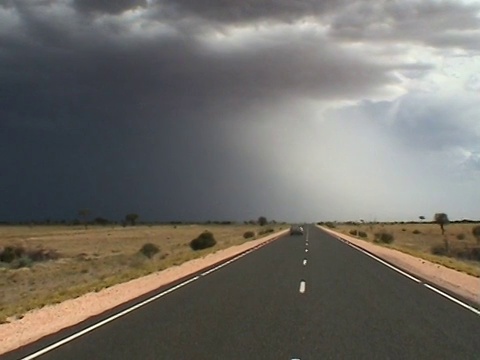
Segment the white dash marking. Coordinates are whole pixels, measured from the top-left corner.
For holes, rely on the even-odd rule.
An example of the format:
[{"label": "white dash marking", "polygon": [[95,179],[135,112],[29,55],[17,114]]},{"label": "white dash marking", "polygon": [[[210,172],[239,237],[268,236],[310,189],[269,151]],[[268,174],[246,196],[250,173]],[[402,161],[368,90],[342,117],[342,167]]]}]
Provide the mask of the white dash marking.
[{"label": "white dash marking", "polygon": [[304,259],[303,262],[304,267],[307,263],[307,259]]},{"label": "white dash marking", "polygon": [[308,249],[305,249],[306,254],[308,251]]},{"label": "white dash marking", "polygon": [[300,283],[299,292],[303,294],[304,292],[305,294],[306,288],[306,283],[303,279]]}]

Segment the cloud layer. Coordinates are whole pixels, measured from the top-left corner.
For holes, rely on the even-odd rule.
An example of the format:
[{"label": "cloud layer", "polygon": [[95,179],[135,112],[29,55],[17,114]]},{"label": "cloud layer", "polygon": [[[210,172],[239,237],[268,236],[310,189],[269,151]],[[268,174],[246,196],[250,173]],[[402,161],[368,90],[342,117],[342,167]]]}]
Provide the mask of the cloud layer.
[{"label": "cloud layer", "polygon": [[478,217],[480,192],[472,185],[479,181],[480,137],[478,101],[480,4],[449,1],[280,1],[102,0],[17,0],[0,4],[0,157],[10,170],[0,181],[0,193],[6,202],[1,218],[73,217],[79,207],[89,207],[105,216],[118,217],[133,209],[149,219],[250,218],[262,213],[275,218],[315,220],[321,218],[416,218],[418,212],[452,211],[456,217]]}]

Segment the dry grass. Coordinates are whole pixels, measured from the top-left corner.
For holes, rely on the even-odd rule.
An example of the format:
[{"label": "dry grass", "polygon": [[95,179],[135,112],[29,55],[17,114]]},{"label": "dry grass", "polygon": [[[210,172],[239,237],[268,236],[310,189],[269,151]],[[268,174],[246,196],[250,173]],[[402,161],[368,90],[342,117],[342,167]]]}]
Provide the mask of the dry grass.
[{"label": "dry grass", "polygon": [[[434,245],[444,245],[444,238],[438,225],[429,223],[423,224],[368,224],[352,225],[338,224],[334,230],[351,236],[350,231],[354,229],[358,231],[363,231],[367,233],[368,238],[362,240],[373,242],[375,233],[385,232],[390,233],[394,236],[394,242],[388,245],[382,244],[383,245],[448,267],[480,278],[480,262],[458,258],[454,256],[441,256],[432,254],[431,250]],[[473,227],[479,224],[464,224],[454,223],[445,226],[445,236],[449,243],[454,255],[456,251],[470,248],[476,246],[477,242],[472,233]],[[463,233],[463,237],[458,235]]]},{"label": "dry grass", "polygon": [[[61,256],[59,260],[36,263],[32,266],[15,270],[8,268],[7,264],[0,264],[0,322],[13,315],[20,316],[27,311],[94,291],[136,278],[223,249],[257,238],[246,239],[242,236],[248,229],[257,233],[261,228],[253,225],[162,225],[156,226],[117,227],[107,226],[90,227],[86,231],[83,227],[53,226],[0,226],[0,249],[10,245],[19,246],[29,249],[44,248],[57,250]],[[210,230],[214,235],[218,245],[212,248],[193,252],[189,246],[189,242],[205,230]],[[140,248],[147,242],[155,244],[161,251],[151,259],[139,254]],[[288,225],[275,225],[275,231],[285,229]]]}]

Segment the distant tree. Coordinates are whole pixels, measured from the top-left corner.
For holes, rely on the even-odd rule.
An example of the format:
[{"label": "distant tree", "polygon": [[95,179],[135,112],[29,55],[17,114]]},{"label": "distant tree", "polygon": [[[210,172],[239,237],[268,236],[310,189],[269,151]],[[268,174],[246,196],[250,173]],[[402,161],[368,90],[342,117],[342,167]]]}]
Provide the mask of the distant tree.
[{"label": "distant tree", "polygon": [[268,222],[266,217],[264,216],[260,216],[257,221],[260,226],[263,226],[267,224],[267,222]]},{"label": "distant tree", "polygon": [[97,217],[94,219],[94,223],[100,225],[106,225],[110,222],[106,219],[101,217]]},{"label": "distant tree", "polygon": [[78,214],[81,219],[83,219],[84,225],[85,225],[85,229],[87,229],[88,221],[88,217],[89,217],[91,213],[89,209],[82,209],[78,211]]},{"label": "distant tree", "polygon": [[130,213],[125,216],[125,221],[126,223],[130,223],[131,226],[135,226],[137,219],[138,221],[139,215],[135,213]]},{"label": "distant tree", "polygon": [[478,244],[479,242],[480,244],[480,225],[475,226],[472,230],[472,233],[475,238],[476,238]]},{"label": "distant tree", "polygon": [[425,220],[425,216],[419,216],[419,218],[421,221]]},{"label": "distant tree", "polygon": [[443,213],[436,213],[434,216],[434,222],[438,224],[440,226],[442,233],[443,236],[445,232],[443,227],[449,223],[449,220],[447,214]]}]

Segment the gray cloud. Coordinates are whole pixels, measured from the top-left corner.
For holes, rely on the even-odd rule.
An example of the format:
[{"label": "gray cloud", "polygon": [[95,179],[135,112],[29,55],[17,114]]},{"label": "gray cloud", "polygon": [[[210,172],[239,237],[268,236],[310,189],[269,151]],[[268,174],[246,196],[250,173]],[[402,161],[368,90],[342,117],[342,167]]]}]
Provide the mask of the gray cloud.
[{"label": "gray cloud", "polygon": [[[257,217],[260,212],[278,218],[350,217],[383,207],[386,199],[399,202],[403,209],[388,215],[408,214],[408,204],[390,191],[391,187],[404,192],[415,173],[427,176],[425,163],[410,162],[408,148],[422,153],[447,151],[456,146],[473,152],[478,139],[470,119],[478,118],[471,101],[427,98],[411,93],[396,101],[369,100],[323,117],[320,113],[324,106],[388,95],[390,88],[403,86],[396,72],[409,79],[420,80],[436,69],[427,59],[417,63],[385,60],[361,48],[343,47],[336,36],[348,38],[348,25],[363,31],[367,44],[378,40],[362,17],[378,25],[386,13],[394,29],[406,25],[407,14],[412,19],[412,34],[400,32],[400,38],[410,39],[414,30],[431,23],[441,43],[445,31],[471,29],[476,23],[461,9],[471,9],[460,5],[391,9],[381,1],[379,9],[366,7],[358,24],[353,23],[355,6],[345,1],[209,1],[158,1],[147,6],[145,1],[98,2],[90,1],[18,1],[7,2],[0,10],[0,160],[10,169],[0,180],[0,195],[5,203],[0,216],[74,216],[79,207],[92,207],[99,215],[119,217],[129,211],[139,211],[143,217],[196,219]],[[409,171],[398,177],[396,164],[403,164]],[[456,21],[441,20],[449,8]],[[132,15],[123,12],[139,5],[142,10]],[[329,35],[324,30],[332,19],[336,22]],[[308,166],[291,167],[306,158]],[[433,31],[421,38],[432,43]],[[387,33],[381,41],[397,41]],[[318,26],[301,22],[314,18]],[[349,180],[353,169],[358,181]],[[421,186],[424,191],[429,189],[426,181]],[[322,203],[334,204],[328,210]],[[410,192],[411,199],[419,192]]]},{"label": "gray cloud", "polygon": [[480,5],[449,1],[436,2],[430,1],[411,1],[395,2],[381,0],[381,1],[354,1],[344,10],[333,16],[330,33],[335,38],[352,41],[374,41],[390,42],[400,40],[431,45],[438,47],[460,47],[479,50],[478,32],[480,28]]},{"label": "gray cloud", "polygon": [[127,10],[133,9],[139,7],[144,7],[148,4],[146,0],[74,0],[74,6],[79,10],[83,12],[96,12],[112,14],[118,14],[123,12]]},{"label": "gray cloud", "polygon": [[[133,40],[123,31],[115,38],[89,23],[75,20],[63,22],[46,19],[39,13],[26,6],[17,9],[22,21],[18,37],[6,36],[10,44],[2,65],[2,84],[0,90],[7,94],[1,108],[3,118],[12,123],[37,121],[52,124],[87,122],[108,122],[110,117],[118,123],[141,112],[143,119],[162,113],[162,119],[211,118],[228,118],[227,114],[235,113],[252,105],[281,98],[306,97],[323,101],[330,99],[347,99],[379,89],[398,80],[390,75],[391,67],[369,62],[355,53],[340,49],[314,33],[293,31],[276,34],[266,34],[265,39],[233,47],[228,51],[218,51],[201,37],[177,35],[169,35]],[[31,104],[27,109],[19,105],[26,103]],[[33,41],[26,41],[25,36]]]},{"label": "gray cloud", "polygon": [[158,0],[161,13],[167,13],[171,16],[184,17],[198,17],[210,22],[228,24],[246,24],[254,22],[270,21],[273,22],[286,22],[295,21],[302,18],[322,15],[330,12],[349,2],[345,0],[328,0],[324,1],[308,0],[299,0],[295,1],[283,0],[265,0],[261,1],[255,0],[238,1],[234,0],[212,0],[206,1],[184,0]]},{"label": "gray cloud", "polygon": [[476,73],[478,74],[474,74],[470,75],[465,85],[465,86],[467,90],[480,93],[480,73]]},{"label": "gray cloud", "polygon": [[480,172],[480,151],[476,153],[473,153],[465,160],[464,165],[467,169],[472,169],[476,171]]},{"label": "gray cloud", "polygon": [[415,151],[427,152],[431,151],[436,152],[448,151],[460,147],[472,150],[476,149],[480,143],[480,128],[476,120],[480,113],[475,99],[439,98],[430,94],[411,92],[392,101],[367,101],[332,112],[331,116],[341,119],[357,118],[364,122],[380,127],[400,144]]}]

